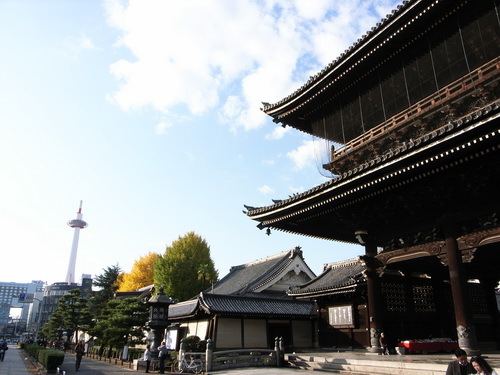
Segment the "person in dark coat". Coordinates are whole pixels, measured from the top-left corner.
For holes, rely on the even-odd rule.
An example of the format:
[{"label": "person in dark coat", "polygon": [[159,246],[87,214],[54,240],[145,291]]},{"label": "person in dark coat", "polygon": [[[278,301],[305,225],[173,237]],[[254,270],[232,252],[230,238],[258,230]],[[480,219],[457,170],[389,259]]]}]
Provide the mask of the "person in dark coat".
[{"label": "person in dark coat", "polygon": [[382,332],[380,335],[379,339],[379,343],[382,350],[382,355],[388,355],[390,354],[388,346],[388,341],[384,333]]},{"label": "person in dark coat", "polygon": [[83,355],[84,355],[85,351],[85,346],[83,341],[79,341],[75,347],[75,349],[74,349],[76,357],[75,362],[75,367],[76,371],[78,371],[80,367]]},{"label": "person in dark coat", "polygon": [[462,349],[457,349],[455,352],[456,360],[449,363],[446,373],[446,375],[461,375],[476,374],[476,371],[470,362],[468,362],[467,356],[466,352]]},{"label": "person in dark coat", "polygon": [[162,342],[160,346],[158,347],[159,365],[159,373],[165,373],[165,362],[171,359],[170,358],[165,342]]}]

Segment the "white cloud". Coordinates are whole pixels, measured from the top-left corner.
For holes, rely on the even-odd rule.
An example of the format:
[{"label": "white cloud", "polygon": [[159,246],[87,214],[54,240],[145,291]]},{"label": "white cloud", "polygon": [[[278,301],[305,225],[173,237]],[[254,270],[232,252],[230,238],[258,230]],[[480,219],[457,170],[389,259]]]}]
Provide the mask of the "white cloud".
[{"label": "white cloud", "polygon": [[296,170],[300,170],[304,168],[313,165],[314,167],[315,159],[315,148],[314,141],[310,140],[308,141],[304,141],[303,144],[296,149],[291,151],[287,153],[287,157],[293,161]]},{"label": "white cloud", "polygon": [[166,134],[168,128],[172,127],[174,125],[170,123],[165,121],[163,121],[159,123],[154,127],[156,134],[162,135],[160,134]]},{"label": "white cloud", "polygon": [[133,57],[115,62],[110,69],[121,85],[109,98],[124,110],[133,110],[148,106],[166,114],[176,106],[184,106],[191,114],[200,115],[219,106],[219,120],[234,128],[254,129],[265,123],[267,117],[260,109],[262,101],[275,102],[291,93],[313,74],[331,61],[399,2],[395,0],[296,0],[292,2],[287,0],[223,0],[215,1],[195,0],[179,2],[155,0],[107,0],[108,23],[117,29],[120,35],[116,45],[129,50]]},{"label": "white cloud", "polygon": [[275,190],[267,185],[263,185],[263,186],[258,187],[258,191],[261,193],[266,195],[271,194],[275,192]]},{"label": "white cloud", "polygon": [[96,46],[95,46],[90,38],[84,35],[81,35],[79,39],[79,45],[81,49],[88,50],[92,50],[96,48]]},{"label": "white cloud", "polygon": [[82,51],[89,50],[93,50],[97,49],[93,42],[91,38],[83,34],[79,35],[81,36],[75,37],[67,37],[64,39],[63,46],[62,54],[70,59],[75,59],[79,57]]},{"label": "white cloud", "polygon": [[291,128],[289,127],[276,126],[273,130],[272,133],[266,135],[265,138],[265,139],[270,140],[278,140],[283,138],[286,133],[290,131]]}]

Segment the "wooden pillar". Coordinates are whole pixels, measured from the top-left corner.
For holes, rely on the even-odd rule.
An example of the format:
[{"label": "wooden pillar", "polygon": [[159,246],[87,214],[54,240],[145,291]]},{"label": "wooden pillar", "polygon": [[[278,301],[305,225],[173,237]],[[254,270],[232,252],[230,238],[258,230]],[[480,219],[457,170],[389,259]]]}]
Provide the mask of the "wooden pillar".
[{"label": "wooden pillar", "polygon": [[472,318],[471,302],[467,292],[467,281],[463,266],[461,254],[458,248],[457,239],[457,230],[455,222],[451,215],[444,215],[441,223],[443,232],[445,239],[445,246],[447,254],[451,288],[452,292],[458,341],[460,348],[464,349],[469,355],[475,355],[479,354],[476,336]]},{"label": "wooden pillar", "polygon": [[365,248],[365,255],[364,259],[366,266],[366,271],[368,306],[369,323],[370,333],[370,346],[369,351],[375,353],[382,353],[382,349],[379,342],[380,334],[383,330],[383,324],[381,316],[380,289],[380,281],[378,276],[375,256],[377,255],[377,249],[376,245],[370,242],[368,235],[365,231],[359,231],[355,233],[358,240]]}]

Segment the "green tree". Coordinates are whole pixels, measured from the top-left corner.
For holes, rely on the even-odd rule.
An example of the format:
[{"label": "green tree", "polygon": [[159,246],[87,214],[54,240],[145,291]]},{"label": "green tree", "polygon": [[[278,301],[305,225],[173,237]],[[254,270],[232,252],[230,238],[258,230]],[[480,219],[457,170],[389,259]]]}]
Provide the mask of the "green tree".
[{"label": "green tree", "polygon": [[43,334],[49,337],[60,337],[62,332],[66,331],[68,337],[75,336],[75,340],[78,340],[79,331],[88,331],[92,323],[92,316],[88,308],[88,299],[81,297],[81,289],[72,289],[58,300],[58,306],[47,323],[43,326],[42,331]]},{"label": "green tree", "polygon": [[216,281],[218,277],[218,273],[215,269],[213,261],[210,255],[210,248],[205,240],[193,232],[189,232],[184,236],[179,238],[166,248],[165,254],[159,256],[154,265],[154,279],[156,287],[163,286],[165,293],[173,299],[186,300],[194,296],[205,289],[206,281]]},{"label": "green tree", "polygon": [[64,323],[61,311],[56,308],[52,314],[50,318],[41,328],[41,332],[43,336],[51,341],[56,339],[60,339],[64,330]]},{"label": "green tree", "polygon": [[103,269],[103,274],[97,275],[93,281],[93,285],[100,289],[92,292],[89,304],[90,309],[94,316],[97,320],[101,314],[103,308],[109,300],[114,299],[114,293],[117,291],[118,287],[119,278],[121,271],[120,267],[118,265],[114,265]]},{"label": "green tree", "polygon": [[92,329],[88,332],[97,338],[103,346],[108,346],[112,348],[118,349],[126,345],[133,345],[142,342],[145,328],[148,317],[148,307],[140,298],[132,297],[131,298],[115,299],[108,301],[103,310],[101,318]]}]

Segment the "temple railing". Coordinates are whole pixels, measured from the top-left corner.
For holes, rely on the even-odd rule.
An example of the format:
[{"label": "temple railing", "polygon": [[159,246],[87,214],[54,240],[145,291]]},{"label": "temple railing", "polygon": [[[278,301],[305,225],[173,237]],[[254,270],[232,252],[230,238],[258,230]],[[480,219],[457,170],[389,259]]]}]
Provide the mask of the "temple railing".
[{"label": "temple railing", "polygon": [[270,366],[275,368],[277,365],[277,356],[275,350],[263,349],[241,349],[237,350],[233,350],[213,352],[212,366],[212,370],[219,370],[231,368],[252,367]]},{"label": "temple railing", "polygon": [[499,78],[500,64],[500,57],[498,57],[469,73],[465,76],[444,87],[422,100],[412,105],[405,110],[367,131],[336,149],[332,147],[331,158],[331,162],[325,166],[329,170],[334,162],[343,158],[355,150],[365,146],[395,130],[403,127],[409,123],[439,108],[456,101],[464,97],[477,89],[477,86],[491,83]]}]

